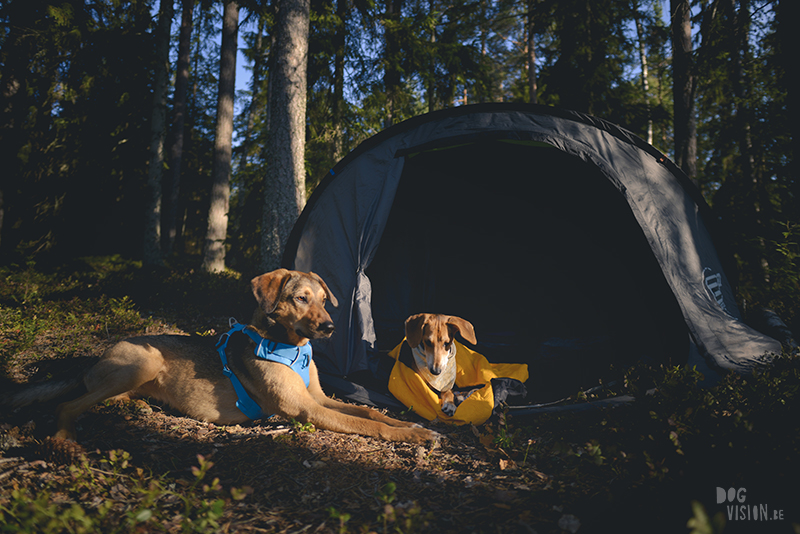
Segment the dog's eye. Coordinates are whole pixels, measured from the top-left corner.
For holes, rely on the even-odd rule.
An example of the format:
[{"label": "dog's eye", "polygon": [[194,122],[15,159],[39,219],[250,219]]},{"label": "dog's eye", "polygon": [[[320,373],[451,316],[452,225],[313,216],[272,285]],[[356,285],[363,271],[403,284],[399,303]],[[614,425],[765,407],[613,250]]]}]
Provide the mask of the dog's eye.
[{"label": "dog's eye", "polygon": [[307,298],[304,296],[297,296],[296,299],[299,302],[303,303],[307,303]]}]

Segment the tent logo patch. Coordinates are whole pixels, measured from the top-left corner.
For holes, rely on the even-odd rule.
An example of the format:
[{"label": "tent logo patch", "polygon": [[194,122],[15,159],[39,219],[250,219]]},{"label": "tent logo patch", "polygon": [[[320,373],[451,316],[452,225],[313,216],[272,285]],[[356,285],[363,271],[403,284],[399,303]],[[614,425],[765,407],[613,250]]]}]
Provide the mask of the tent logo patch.
[{"label": "tent logo patch", "polygon": [[705,268],[703,272],[704,276],[705,286],[720,307],[727,313],[729,313],[725,304],[722,289],[722,277],[721,273],[712,273],[710,268]]}]

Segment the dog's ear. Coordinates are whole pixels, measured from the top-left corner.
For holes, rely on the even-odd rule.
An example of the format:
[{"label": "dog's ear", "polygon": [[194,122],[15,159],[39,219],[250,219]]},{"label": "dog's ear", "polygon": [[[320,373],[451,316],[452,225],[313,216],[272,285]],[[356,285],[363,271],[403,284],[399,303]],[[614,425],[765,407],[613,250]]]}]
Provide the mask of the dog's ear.
[{"label": "dog's ear", "polygon": [[292,272],[286,269],[281,268],[271,272],[263,274],[250,280],[253,293],[261,309],[267,314],[272,313],[276,308],[279,302],[281,295],[286,284],[292,276]]},{"label": "dog's ear", "polygon": [[427,318],[427,314],[423,313],[420,314],[412,315],[405,321],[405,329],[406,339],[410,347],[415,348],[421,344],[423,332],[423,326]]},{"label": "dog's ear", "polygon": [[453,316],[449,316],[446,322],[449,328],[453,328],[459,332],[462,338],[474,345],[478,344],[475,334],[473,325],[469,322],[459,317]]},{"label": "dog's ear", "polygon": [[337,300],[328,287],[321,277],[315,273],[309,271],[309,275],[313,278],[318,282],[319,282],[325,291],[328,300],[334,307],[338,307],[338,302]]}]

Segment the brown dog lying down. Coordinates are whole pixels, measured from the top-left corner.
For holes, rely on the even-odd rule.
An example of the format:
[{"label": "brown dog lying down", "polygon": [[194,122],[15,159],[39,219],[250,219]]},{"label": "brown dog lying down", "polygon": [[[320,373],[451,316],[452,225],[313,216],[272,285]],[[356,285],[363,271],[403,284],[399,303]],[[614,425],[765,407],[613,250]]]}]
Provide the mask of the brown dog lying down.
[{"label": "brown dog lying down", "polygon": [[406,340],[413,353],[412,367],[439,396],[442,412],[450,416],[454,414],[458,405],[453,390],[455,384],[457,367],[454,340],[457,333],[474,345],[477,343],[473,325],[460,317],[445,315],[423,313],[410,316],[405,323]]},{"label": "brown dog lying down", "polygon": [[[438,434],[417,424],[396,420],[370,408],[348,404],[327,397],[320,386],[317,369],[306,348],[309,340],[331,337],[335,327],[324,307],[327,301],[336,307],[337,301],[323,280],[315,274],[280,269],[254,278],[251,283],[258,306],[243,334],[231,334],[231,341],[238,336],[238,340],[227,348],[227,365],[246,392],[264,413],[312,424],[319,429],[376,437],[388,440],[418,443],[438,439]],[[108,349],[97,363],[87,370],[82,378],[88,393],[59,405],[56,438],[75,439],[75,419],[93,405],[108,399],[128,399],[135,396],[151,397],[166,403],[194,419],[226,425],[245,422],[249,418],[237,406],[238,396],[231,379],[223,373],[221,355],[206,339],[179,335],[160,335],[133,338],[122,341]],[[302,372],[293,370],[287,362],[263,360],[262,347],[291,356],[303,366]],[[28,393],[25,403],[31,402],[33,395]],[[258,346],[249,338],[262,339]]]}]

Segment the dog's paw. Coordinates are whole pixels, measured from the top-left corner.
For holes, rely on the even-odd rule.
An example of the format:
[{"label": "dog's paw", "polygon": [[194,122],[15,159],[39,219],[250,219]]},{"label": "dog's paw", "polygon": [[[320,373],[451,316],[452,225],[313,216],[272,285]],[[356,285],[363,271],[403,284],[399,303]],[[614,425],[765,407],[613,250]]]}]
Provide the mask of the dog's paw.
[{"label": "dog's paw", "polygon": [[445,415],[452,416],[453,416],[456,411],[457,408],[455,404],[450,402],[445,402],[442,406],[442,411]]},{"label": "dog's paw", "polygon": [[400,439],[405,442],[420,444],[431,443],[435,445],[441,441],[442,435],[437,432],[426,428],[418,424],[417,427],[412,429],[408,429],[408,432]]},{"label": "dog's paw", "polygon": [[442,434],[432,430],[426,429],[425,434],[425,441],[430,443],[435,446],[439,444],[443,438]]}]

